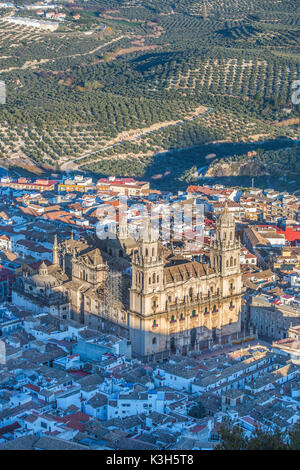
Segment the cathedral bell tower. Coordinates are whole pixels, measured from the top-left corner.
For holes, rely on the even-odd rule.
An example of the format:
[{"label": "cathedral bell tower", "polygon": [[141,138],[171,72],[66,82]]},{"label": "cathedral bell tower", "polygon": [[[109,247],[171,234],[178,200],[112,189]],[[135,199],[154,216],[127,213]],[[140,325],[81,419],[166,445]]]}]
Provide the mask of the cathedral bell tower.
[{"label": "cathedral bell tower", "polygon": [[233,216],[229,212],[228,207],[226,202],[225,208],[221,215],[218,218],[216,222],[216,230],[215,237],[211,240],[210,249],[210,257],[211,267],[218,273],[224,276],[240,273],[240,242],[236,239],[235,232],[235,222]]},{"label": "cathedral bell tower", "polygon": [[164,280],[164,262],[163,257],[159,249],[158,237],[151,228],[148,220],[145,229],[138,241],[138,245],[132,257],[132,283],[130,291],[130,306],[128,318],[130,332],[130,336],[133,350],[142,357],[147,356],[156,347],[160,347],[159,344],[163,336],[160,331],[159,327],[162,315],[165,307]]},{"label": "cathedral bell tower", "polygon": [[163,269],[164,263],[162,257],[159,252],[158,237],[152,229],[148,220],[143,234],[138,241],[138,247],[133,254],[132,265],[132,283],[130,297],[130,307],[135,311],[145,316],[148,314],[152,313],[152,306],[150,309],[150,299],[148,303],[148,298],[152,297],[157,292],[163,288]]}]

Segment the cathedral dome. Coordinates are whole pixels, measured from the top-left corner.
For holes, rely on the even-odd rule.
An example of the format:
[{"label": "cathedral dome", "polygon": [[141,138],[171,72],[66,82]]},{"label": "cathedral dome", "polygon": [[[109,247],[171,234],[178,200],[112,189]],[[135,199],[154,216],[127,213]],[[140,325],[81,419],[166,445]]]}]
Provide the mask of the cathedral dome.
[{"label": "cathedral dome", "polygon": [[37,286],[35,287],[54,287],[58,285],[58,283],[57,279],[53,276],[49,274],[36,274],[31,277],[31,281]]}]

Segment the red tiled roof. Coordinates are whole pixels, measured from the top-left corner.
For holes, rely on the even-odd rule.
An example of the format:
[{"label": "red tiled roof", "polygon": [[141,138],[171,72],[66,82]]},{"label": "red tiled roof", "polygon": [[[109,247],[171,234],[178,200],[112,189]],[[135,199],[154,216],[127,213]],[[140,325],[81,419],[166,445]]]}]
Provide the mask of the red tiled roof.
[{"label": "red tiled roof", "polygon": [[0,429],[0,436],[2,436],[8,433],[11,433],[17,429],[19,429],[21,427],[19,423],[18,422],[14,422],[14,423],[8,425],[1,428]]},{"label": "red tiled roof", "polygon": [[201,431],[206,428],[206,425],[196,425],[189,429],[190,430],[190,432],[197,433]]},{"label": "red tiled roof", "polygon": [[30,383],[28,383],[22,386],[25,388],[27,388],[33,391],[38,392],[40,391],[40,387],[34,385]]}]

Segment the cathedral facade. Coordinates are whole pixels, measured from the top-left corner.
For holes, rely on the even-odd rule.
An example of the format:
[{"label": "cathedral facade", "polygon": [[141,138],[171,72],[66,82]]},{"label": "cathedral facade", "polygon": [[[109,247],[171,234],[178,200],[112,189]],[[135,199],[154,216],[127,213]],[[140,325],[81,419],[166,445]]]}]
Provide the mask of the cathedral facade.
[{"label": "cathedral facade", "polygon": [[217,343],[221,344],[235,338],[241,329],[241,307],[242,285],[240,266],[240,244],[235,235],[235,221],[226,207],[216,222],[216,233],[210,247],[210,264],[203,264],[172,255],[165,258],[158,242],[152,234],[140,241],[132,259],[132,285],[130,291],[129,327],[133,350],[140,357],[156,357],[160,354],[179,351],[182,353],[207,347]]},{"label": "cathedral facade", "polygon": [[[53,265],[47,266],[43,263],[36,274],[29,276],[25,269],[13,292],[13,302],[35,312],[47,311],[62,318],[74,319],[102,331],[105,325],[110,325],[113,332],[121,334],[131,340],[133,353],[140,358],[156,359],[176,352],[185,353],[192,350],[197,350],[234,339],[241,329],[241,305],[242,285],[240,267],[240,243],[236,240],[234,219],[226,208],[216,221],[216,232],[210,246],[210,264],[203,264],[174,254],[168,250],[159,242],[151,229],[137,241],[128,237],[128,233],[122,229],[117,240],[109,241],[93,239],[67,240],[58,243],[56,237],[53,248]],[[114,262],[116,268],[126,261],[130,269],[111,272],[110,262],[114,257],[113,250],[123,256]],[[117,282],[120,288],[116,289]]]}]

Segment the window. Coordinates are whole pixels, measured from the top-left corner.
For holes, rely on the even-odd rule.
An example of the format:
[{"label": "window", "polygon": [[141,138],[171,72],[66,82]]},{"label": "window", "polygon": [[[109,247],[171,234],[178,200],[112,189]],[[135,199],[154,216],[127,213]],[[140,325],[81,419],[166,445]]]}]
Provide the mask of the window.
[{"label": "window", "polygon": [[180,320],[184,320],[184,317],[182,312],[180,315]]},{"label": "window", "polygon": [[152,345],[156,345],[157,344],[157,340],[155,336],[152,340]]},{"label": "window", "polygon": [[195,317],[196,315],[196,310],[193,310],[192,313],[192,317]]}]

